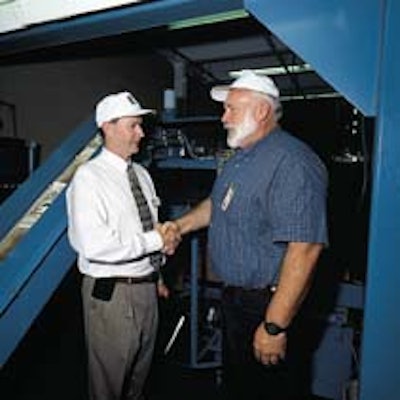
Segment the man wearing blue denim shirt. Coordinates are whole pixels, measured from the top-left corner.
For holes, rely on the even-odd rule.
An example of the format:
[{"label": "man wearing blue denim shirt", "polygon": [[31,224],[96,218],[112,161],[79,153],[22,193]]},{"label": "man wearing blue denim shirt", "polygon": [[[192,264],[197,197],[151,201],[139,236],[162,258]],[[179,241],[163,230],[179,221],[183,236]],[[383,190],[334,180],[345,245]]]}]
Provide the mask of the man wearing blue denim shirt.
[{"label": "man wearing blue denim shirt", "polygon": [[187,214],[175,221],[182,235],[209,225],[209,249],[212,267],[223,282],[222,305],[224,342],[223,361],[225,382],[227,386],[229,399],[303,399],[307,394],[307,386],[302,378],[302,369],[301,346],[295,345],[299,338],[296,328],[299,311],[310,287],[319,256],[327,241],[326,211],[327,177],[325,167],[315,153],[305,144],[281,129],[278,123],[281,113],[278,89],[270,78],[246,70],[229,86],[216,86],[211,91],[211,98],[224,104],[223,123],[228,132],[228,145],[238,151],[227,163],[217,178],[210,196]]}]

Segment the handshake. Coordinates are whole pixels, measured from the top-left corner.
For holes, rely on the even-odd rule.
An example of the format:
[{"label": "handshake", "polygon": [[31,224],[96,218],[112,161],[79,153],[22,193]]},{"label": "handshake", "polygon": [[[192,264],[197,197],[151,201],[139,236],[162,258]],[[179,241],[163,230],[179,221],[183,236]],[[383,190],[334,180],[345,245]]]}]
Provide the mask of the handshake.
[{"label": "handshake", "polygon": [[174,221],[167,221],[161,224],[160,223],[156,225],[156,229],[161,236],[163,241],[163,245],[162,252],[167,255],[173,255],[177,247],[182,239],[181,231],[179,225]]}]

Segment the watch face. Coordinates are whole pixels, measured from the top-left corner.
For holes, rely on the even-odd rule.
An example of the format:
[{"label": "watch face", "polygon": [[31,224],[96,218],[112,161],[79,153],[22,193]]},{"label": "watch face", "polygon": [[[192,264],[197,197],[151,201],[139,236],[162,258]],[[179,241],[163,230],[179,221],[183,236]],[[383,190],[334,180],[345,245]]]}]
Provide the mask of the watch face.
[{"label": "watch face", "polygon": [[286,329],[283,328],[272,322],[264,322],[264,328],[268,334],[273,335],[277,335],[280,333],[284,332]]}]

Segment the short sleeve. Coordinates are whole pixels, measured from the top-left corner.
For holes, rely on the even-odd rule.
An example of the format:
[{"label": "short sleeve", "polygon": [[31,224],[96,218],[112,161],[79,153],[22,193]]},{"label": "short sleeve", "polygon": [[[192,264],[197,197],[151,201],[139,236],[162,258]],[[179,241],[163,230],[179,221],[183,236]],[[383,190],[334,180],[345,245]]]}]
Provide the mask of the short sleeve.
[{"label": "short sleeve", "polygon": [[280,166],[277,171],[272,188],[271,205],[272,212],[273,242],[298,242],[321,243],[327,244],[326,202],[327,180],[326,171],[322,164],[316,163],[311,160],[296,159],[296,157],[290,158],[288,156],[282,161]]}]

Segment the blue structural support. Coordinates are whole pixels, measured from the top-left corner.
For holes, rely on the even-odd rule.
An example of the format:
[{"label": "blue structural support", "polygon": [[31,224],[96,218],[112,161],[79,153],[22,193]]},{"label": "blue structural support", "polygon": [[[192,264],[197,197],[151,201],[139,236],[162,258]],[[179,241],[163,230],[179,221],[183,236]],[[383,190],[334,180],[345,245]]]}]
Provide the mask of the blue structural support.
[{"label": "blue structural support", "polygon": [[[67,226],[64,193],[61,192],[39,219],[16,243],[0,261],[0,366],[4,365],[31,325],[60,283],[66,273],[72,266],[76,257],[68,243],[66,234]],[[73,162],[76,155],[90,140],[96,133],[94,122],[90,120],[84,123],[53,153],[51,157],[36,170],[29,179],[22,184],[0,207],[0,240],[4,239],[8,233],[29,210],[44,190]]]},{"label": "blue structural support", "polygon": [[400,87],[398,76],[400,69],[400,48],[398,40],[400,33],[400,3],[396,0],[385,1],[385,16],[382,28],[382,43],[380,55],[379,103],[377,117],[374,156],[374,181],[372,197],[371,223],[369,247],[369,264],[368,269],[361,370],[361,400],[391,400],[400,399],[400,385],[398,367],[400,356],[399,338],[400,334],[400,255],[399,251],[400,239],[400,159],[399,155],[400,145]]},{"label": "blue structural support", "polygon": [[0,366],[4,365],[44,306],[50,298],[77,257],[70,247],[65,232],[65,222],[61,216],[65,215],[63,196],[60,196],[41,223],[35,228],[13,254],[0,266],[2,270],[0,274],[0,286],[2,290],[0,318]]},{"label": "blue structural support", "polygon": [[378,96],[378,75],[380,51],[382,22],[385,1],[377,0],[332,0],[328,1],[312,0],[293,1],[289,0],[245,0],[245,8],[298,55],[315,69],[322,78],[367,116],[376,115]]},{"label": "blue structural support", "polygon": [[144,4],[122,7],[50,23],[33,26],[26,30],[0,35],[0,57],[37,49],[47,48],[64,44],[110,36],[162,26],[184,19],[199,17],[212,14],[242,9],[243,0],[159,0]]}]

